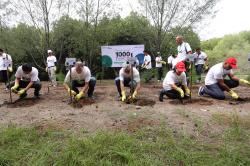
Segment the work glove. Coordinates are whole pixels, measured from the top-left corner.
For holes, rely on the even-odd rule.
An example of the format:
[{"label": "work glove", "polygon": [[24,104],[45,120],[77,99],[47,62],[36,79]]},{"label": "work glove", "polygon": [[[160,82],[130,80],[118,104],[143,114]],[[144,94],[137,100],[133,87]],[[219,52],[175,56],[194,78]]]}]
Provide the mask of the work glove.
[{"label": "work glove", "polygon": [[17,90],[19,86],[20,85],[16,84],[12,87],[11,86],[11,91],[15,93],[19,92]]},{"label": "work glove", "polygon": [[164,61],[161,61],[159,62],[163,64],[166,65],[166,62]]},{"label": "work glove", "polygon": [[182,89],[178,87],[176,89],[179,93],[182,99],[183,97],[184,99],[184,93]]},{"label": "work glove", "polygon": [[18,95],[20,95],[20,96],[24,94],[25,92],[26,94],[26,90],[24,89],[22,89],[18,91]]},{"label": "work glove", "polygon": [[229,93],[233,99],[238,99],[240,97],[232,90],[230,90]]},{"label": "work glove", "polygon": [[47,66],[45,70],[46,70],[47,73],[48,71],[48,67]]},{"label": "work glove", "polygon": [[132,93],[132,99],[136,99],[137,93],[137,91],[134,91],[133,95]]},{"label": "work glove", "polygon": [[121,99],[123,103],[126,99],[126,95],[125,91],[122,91],[122,98]]},{"label": "work glove", "polygon": [[246,85],[250,86],[250,82],[246,80],[242,79],[241,79],[238,81],[242,84],[246,84]]},{"label": "work glove", "polygon": [[204,66],[204,70],[207,71],[209,68],[209,66],[205,64]]},{"label": "work glove", "polygon": [[72,97],[76,95],[77,94],[74,90],[70,90],[70,88],[68,88],[68,93],[71,94]]},{"label": "work glove", "polygon": [[185,89],[185,95],[189,97],[191,94],[191,92],[189,88],[187,86]]},{"label": "work glove", "polygon": [[12,67],[8,67],[8,70],[11,74],[13,72],[13,68]]},{"label": "work glove", "polygon": [[80,93],[75,96],[75,100],[78,101],[83,97],[84,97],[84,92],[81,91]]}]

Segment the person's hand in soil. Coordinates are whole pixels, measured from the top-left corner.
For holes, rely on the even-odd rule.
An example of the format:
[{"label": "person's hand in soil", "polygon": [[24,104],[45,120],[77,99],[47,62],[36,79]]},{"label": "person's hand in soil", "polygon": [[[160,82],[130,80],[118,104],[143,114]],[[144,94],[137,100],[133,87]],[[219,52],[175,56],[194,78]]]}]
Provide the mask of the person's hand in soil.
[{"label": "person's hand in soil", "polygon": [[12,88],[11,86],[11,91],[14,93],[18,93],[17,88],[18,90],[19,85],[17,84],[15,84]]},{"label": "person's hand in soil", "polygon": [[18,91],[18,95],[20,96],[24,94],[25,92],[26,94],[26,90],[24,89],[22,89]]},{"label": "person's hand in soil", "polygon": [[230,90],[229,93],[230,94],[232,98],[237,100],[239,97],[237,93],[236,93],[232,90]]},{"label": "person's hand in soil", "polygon": [[241,79],[238,81],[242,84],[246,84],[244,85],[250,86],[250,82],[246,80],[242,79]]},{"label": "person's hand in soil", "polygon": [[75,100],[78,101],[83,97],[84,97],[84,92],[81,91],[80,93],[75,96]]},{"label": "person's hand in soil", "polygon": [[70,95],[72,96],[70,97],[74,97],[77,93],[73,90],[68,89],[69,96]]},{"label": "person's hand in soil", "polygon": [[126,92],[124,91],[122,91],[122,98],[121,99],[123,103],[126,99]]}]

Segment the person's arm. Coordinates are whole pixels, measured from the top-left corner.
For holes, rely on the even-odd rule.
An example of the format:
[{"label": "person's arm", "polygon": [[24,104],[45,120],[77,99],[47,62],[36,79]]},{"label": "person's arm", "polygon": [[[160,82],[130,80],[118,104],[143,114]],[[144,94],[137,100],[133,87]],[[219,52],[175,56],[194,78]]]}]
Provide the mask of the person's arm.
[{"label": "person's arm", "polygon": [[139,89],[140,91],[141,84],[140,86],[140,82],[138,82],[136,87],[135,90],[137,93],[138,91]]},{"label": "person's arm", "polygon": [[28,90],[33,86],[34,82],[32,81],[30,81],[28,85],[27,84],[26,88],[23,89],[26,91]]},{"label": "person's arm", "polygon": [[240,79],[233,74],[231,73],[227,75],[233,80],[236,81],[240,81]]},{"label": "person's arm", "polygon": [[79,92],[83,92],[85,94],[87,91],[89,87],[89,82],[85,82],[85,84],[81,91]]},{"label": "person's arm", "polygon": [[223,79],[217,79],[218,83],[220,86],[221,87],[223,87],[221,88],[228,92],[231,90],[226,84],[225,84]]}]

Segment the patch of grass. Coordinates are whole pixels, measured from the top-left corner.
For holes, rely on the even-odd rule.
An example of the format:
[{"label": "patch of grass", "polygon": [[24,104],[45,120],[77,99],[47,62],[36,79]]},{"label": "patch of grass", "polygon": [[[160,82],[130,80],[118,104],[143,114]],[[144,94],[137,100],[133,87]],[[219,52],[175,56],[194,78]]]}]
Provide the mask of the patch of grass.
[{"label": "patch of grass", "polygon": [[[65,132],[63,135],[53,134],[58,131],[48,131],[42,133],[33,128],[18,128],[14,126],[0,129],[0,165],[76,165],[134,165],[138,166],[155,165],[159,166],[172,165],[250,165],[249,155],[250,156],[249,144],[246,144],[245,139],[239,143],[235,138],[231,144],[226,138],[230,137],[231,133],[227,132],[215,138],[212,142],[222,142],[215,146],[210,143],[205,143],[181,134],[177,135],[163,125],[153,128],[146,128],[139,130],[133,134],[129,134],[125,132],[99,132],[87,137],[83,132],[77,135]],[[232,143],[236,143],[234,147]]]}]

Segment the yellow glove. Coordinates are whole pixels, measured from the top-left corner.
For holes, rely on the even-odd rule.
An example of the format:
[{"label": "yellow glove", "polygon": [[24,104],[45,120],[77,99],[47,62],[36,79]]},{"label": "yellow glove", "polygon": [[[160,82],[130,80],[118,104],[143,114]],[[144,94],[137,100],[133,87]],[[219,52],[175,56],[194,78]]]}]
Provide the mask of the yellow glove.
[{"label": "yellow glove", "polygon": [[12,67],[8,67],[8,70],[11,74],[13,72],[13,68]]},{"label": "yellow glove", "polygon": [[238,99],[240,97],[232,90],[230,90],[229,93],[233,99]]},{"label": "yellow glove", "polygon": [[68,93],[72,95],[70,96],[75,96],[77,94],[74,90],[70,90],[70,88],[68,88]]},{"label": "yellow glove", "polygon": [[184,93],[182,89],[178,87],[176,89],[179,93],[182,99],[183,97],[184,99]]},{"label": "yellow glove", "polygon": [[204,70],[207,71],[209,68],[209,66],[205,64],[204,66]]},{"label": "yellow glove", "polygon": [[133,91],[135,92],[132,94],[132,99],[136,99],[137,91]]},{"label": "yellow glove", "polygon": [[83,96],[84,98],[84,92],[81,91],[80,93],[75,96],[76,101],[79,101]]},{"label": "yellow glove", "polygon": [[126,99],[126,95],[125,91],[122,91],[122,98],[121,99],[123,103]]},{"label": "yellow glove", "polygon": [[22,89],[18,91],[18,95],[20,95],[20,96],[24,94],[26,91],[25,89]]},{"label": "yellow glove", "polygon": [[189,97],[191,94],[191,92],[189,88],[187,86],[185,89],[185,95]]},{"label": "yellow glove", "polygon": [[17,93],[17,90],[19,86],[20,85],[16,84],[12,87],[11,86],[11,91],[15,93]]},{"label": "yellow glove", "polygon": [[242,84],[246,84],[246,85],[250,86],[250,82],[246,80],[242,79],[241,79],[238,81]]},{"label": "yellow glove", "polygon": [[163,64],[166,65],[166,62],[164,61],[161,61],[159,62]]}]

